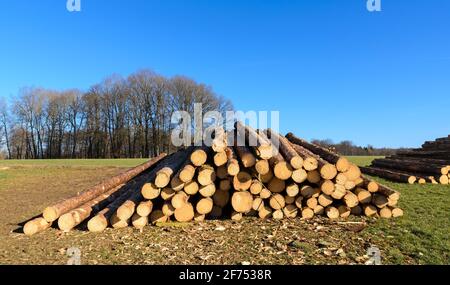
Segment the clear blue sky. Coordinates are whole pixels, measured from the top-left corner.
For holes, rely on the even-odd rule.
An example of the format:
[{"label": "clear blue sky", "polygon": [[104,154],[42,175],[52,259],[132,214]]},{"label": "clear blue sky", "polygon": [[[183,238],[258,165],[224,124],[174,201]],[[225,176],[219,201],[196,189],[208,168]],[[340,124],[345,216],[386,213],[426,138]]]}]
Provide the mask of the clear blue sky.
[{"label": "clear blue sky", "polygon": [[232,100],[238,110],[280,110],[282,132],[292,131],[305,138],[330,138],[336,141],[348,139],[360,145],[391,146],[419,146],[423,141],[450,134],[450,0],[382,0],[382,12],[370,13],[366,10],[366,0],[312,0],[308,1],[220,0],[135,0],[131,1],[107,0],[81,0],[82,10],[79,14],[66,11],[66,0],[0,0],[0,96],[16,95],[21,86],[35,86],[60,89],[75,87],[85,89],[114,72],[125,76],[139,69],[148,68],[167,76],[183,74],[212,86],[216,92]]}]

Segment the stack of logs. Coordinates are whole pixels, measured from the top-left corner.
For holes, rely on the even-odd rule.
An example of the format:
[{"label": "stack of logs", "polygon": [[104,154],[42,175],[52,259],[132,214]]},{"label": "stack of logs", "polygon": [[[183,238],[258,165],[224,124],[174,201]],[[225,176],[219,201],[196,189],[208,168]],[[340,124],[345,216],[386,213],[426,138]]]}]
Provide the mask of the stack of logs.
[{"label": "stack of logs", "polygon": [[66,231],[85,226],[90,232],[101,232],[108,227],[121,228],[131,226],[142,230],[146,225],[174,221],[182,222],[201,221],[207,219],[230,218],[237,221],[246,216],[256,216],[262,219],[272,218],[277,220],[285,218],[295,218],[310,219],[316,216],[324,216],[331,219],[344,218],[354,215],[389,218],[402,216],[403,212],[397,205],[400,196],[398,192],[370,180],[362,175],[359,167],[325,149],[307,142],[290,134],[284,137],[269,129],[264,131],[255,130],[237,121],[234,130],[227,132],[219,129],[213,134],[214,138],[210,147],[205,146],[185,148],[169,156],[163,154],[136,168],[102,183],[88,190],[45,209],[42,216],[28,222],[24,227],[24,233],[30,235],[40,232],[48,228],[55,222],[61,230]]},{"label": "stack of logs", "polygon": [[436,141],[425,142],[420,149],[416,149],[405,151],[399,151],[396,155],[381,159],[375,159],[370,167],[361,167],[363,173],[380,177],[392,181],[396,182],[413,184],[415,183],[424,184],[428,183],[449,185],[450,177],[450,136],[447,137],[434,140]]}]

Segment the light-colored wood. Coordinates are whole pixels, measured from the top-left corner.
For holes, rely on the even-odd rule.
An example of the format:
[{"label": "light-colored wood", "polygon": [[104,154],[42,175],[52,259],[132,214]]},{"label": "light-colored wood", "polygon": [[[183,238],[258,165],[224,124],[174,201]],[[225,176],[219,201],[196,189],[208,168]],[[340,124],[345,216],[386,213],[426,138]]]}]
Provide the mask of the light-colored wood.
[{"label": "light-colored wood", "polygon": [[200,222],[205,220],[206,219],[206,215],[202,215],[198,213],[195,213],[194,217],[194,221]]},{"label": "light-colored wood", "polygon": [[364,189],[360,188],[357,188],[354,193],[356,194],[358,199],[360,203],[365,204],[371,203],[372,199],[372,194],[368,191]]},{"label": "light-colored wood", "polygon": [[175,219],[179,222],[188,222],[193,220],[195,215],[194,207],[193,207],[191,203],[185,203],[182,207],[178,208],[175,209],[174,215]]},{"label": "light-colored wood", "polygon": [[389,207],[386,207],[379,210],[379,215],[381,218],[385,218],[387,219],[392,218],[392,212]]},{"label": "light-colored wood", "polygon": [[265,206],[261,208],[258,212],[258,216],[262,219],[267,219],[271,217],[272,216],[272,212],[273,212],[272,208],[270,208],[270,206],[265,205]]},{"label": "light-colored wood", "polygon": [[318,202],[316,198],[312,197],[306,200],[306,206],[312,209],[314,209],[318,204]]},{"label": "light-colored wood", "polygon": [[128,200],[120,206],[117,210],[116,215],[119,219],[124,221],[130,219],[134,213],[137,206],[136,202],[131,200]]},{"label": "light-colored wood", "polygon": [[392,215],[395,218],[404,216],[402,215],[404,214],[402,209],[398,208],[393,208],[391,209]]},{"label": "light-colored wood", "polygon": [[261,160],[261,159],[256,162],[255,167],[256,171],[261,175],[265,175],[269,173],[270,169],[270,166],[268,160]]},{"label": "light-colored wood", "polygon": [[186,183],[180,180],[179,177],[180,176],[174,176],[171,181],[170,183],[170,187],[166,187],[163,189],[170,189],[177,192],[183,190],[184,187]]},{"label": "light-colored wood", "polygon": [[264,187],[264,185],[258,180],[254,179],[250,187],[250,193],[254,195],[259,195]]},{"label": "light-colored wood", "polygon": [[334,199],[339,200],[340,200],[346,195],[347,191],[344,186],[335,184],[335,190],[331,195]]},{"label": "light-colored wood", "polygon": [[321,206],[322,205],[317,205],[313,210],[315,215],[323,215],[325,212],[325,207]]},{"label": "light-colored wood", "polygon": [[295,204],[298,209],[302,209],[303,207],[303,202],[304,198],[302,196],[298,196],[295,201]]},{"label": "light-colored wood", "polygon": [[170,182],[174,173],[174,169],[170,167],[165,167],[163,168],[157,172],[155,182],[154,182],[157,187],[159,188],[163,188],[169,185]]},{"label": "light-colored wood", "polygon": [[226,131],[221,127],[219,127],[214,130],[212,143],[211,146],[214,152],[218,153],[224,151],[228,145],[228,137]]},{"label": "light-colored wood", "polygon": [[321,194],[318,199],[318,202],[321,206],[326,207],[330,206],[333,202],[334,201],[332,197],[328,195],[324,194]]},{"label": "light-colored wood", "polygon": [[239,212],[233,211],[232,211],[231,215],[231,219],[234,221],[239,221],[243,219],[243,214]]},{"label": "light-colored wood", "polygon": [[295,150],[290,143],[285,137],[281,136],[276,132],[270,129],[267,129],[267,134],[273,145],[275,149],[279,149],[279,151],[285,159],[290,165],[293,169],[298,169],[302,168],[303,164],[303,159]]},{"label": "light-colored wood", "polygon": [[197,180],[200,185],[203,186],[209,185],[215,182],[216,178],[215,170],[212,166],[204,164],[204,165],[199,168]]},{"label": "light-colored wood", "polygon": [[211,197],[215,194],[216,190],[216,187],[214,183],[208,185],[200,187],[199,192],[203,197],[208,198],[206,197]]},{"label": "light-colored wood", "polygon": [[315,214],[314,215],[314,210],[307,207],[304,207],[301,212],[302,216],[302,219],[308,220],[313,218]]},{"label": "light-colored wood", "polygon": [[261,177],[259,177],[262,183],[268,183],[272,180],[274,176],[272,171],[270,170],[267,174],[261,175],[259,176]]},{"label": "light-colored wood", "polygon": [[331,164],[324,164],[320,169],[320,174],[323,179],[330,180],[335,178],[338,173],[336,168],[335,165]]},{"label": "light-colored wood", "polygon": [[195,181],[189,181],[191,182],[187,182],[184,187],[184,192],[189,195],[194,195],[198,193],[200,187],[198,183]]},{"label": "light-colored wood", "polygon": [[196,205],[196,211],[201,214],[205,214],[205,215],[211,212],[214,204],[213,199],[209,198],[203,198],[199,200]]},{"label": "light-colored wood", "polygon": [[338,173],[336,176],[335,180],[336,184],[343,185],[345,187],[346,184],[348,180],[346,175],[342,173]]},{"label": "light-colored wood", "polygon": [[321,183],[320,187],[322,192],[327,195],[332,195],[335,189],[335,183],[333,181],[329,180],[323,180]]},{"label": "light-colored wood", "polygon": [[228,175],[233,176],[237,175],[240,171],[240,167],[235,153],[233,149],[229,147],[226,150],[227,155],[228,159],[227,164],[227,171]]},{"label": "light-colored wood", "polygon": [[235,149],[240,161],[244,167],[245,168],[250,168],[256,165],[256,158],[254,154],[245,146],[239,146],[235,145]]},{"label": "light-colored wood", "polygon": [[176,209],[173,206],[170,202],[165,202],[162,207],[162,212],[165,216],[170,217],[174,215]]},{"label": "light-colored wood", "polygon": [[46,219],[42,218],[43,217],[38,217],[26,223],[23,228],[23,231],[25,235],[30,236],[43,231],[47,229],[51,226],[52,223],[51,222],[47,222]]},{"label": "light-colored wood", "polygon": [[299,186],[298,185],[294,183],[290,183],[290,184],[286,186],[286,194],[290,197],[296,197],[300,192]]},{"label": "light-colored wood", "polygon": [[273,210],[272,217],[275,220],[282,220],[284,218],[284,214],[282,209],[279,209],[274,211]]},{"label": "light-colored wood", "polygon": [[264,200],[258,197],[254,199],[252,205],[252,209],[256,211],[258,211],[262,209],[265,205]]},{"label": "light-colored wood", "polygon": [[377,212],[377,207],[375,207],[375,206],[371,204],[366,204],[368,205],[363,205],[363,210],[364,214],[368,217],[372,217],[377,215],[378,211]]},{"label": "light-colored wood", "polygon": [[298,169],[293,171],[292,174],[292,180],[295,182],[300,184],[301,183],[305,182],[307,179],[308,175],[307,171],[302,168],[303,169]]},{"label": "light-colored wood", "polygon": [[336,219],[340,217],[340,213],[338,209],[337,208],[332,206],[329,206],[325,208],[325,213],[329,219]]},{"label": "light-colored wood", "polygon": [[155,184],[150,182],[143,185],[141,191],[143,197],[148,200],[152,200],[155,199],[160,196],[161,189],[156,186]]},{"label": "light-colored wood", "polygon": [[179,192],[172,198],[171,202],[172,206],[176,209],[180,208],[188,202],[189,196],[184,192]]},{"label": "light-colored wood", "polygon": [[199,167],[205,164],[207,160],[208,156],[208,148],[206,147],[200,147],[193,151],[190,156],[190,160],[193,165],[197,167]]},{"label": "light-colored wood", "polygon": [[352,208],[358,205],[359,203],[359,201],[358,196],[353,193],[349,191],[348,191],[343,198],[344,203],[350,208]]},{"label": "light-colored wood", "polygon": [[120,219],[116,214],[113,214],[110,219],[110,223],[113,228],[118,229],[125,228],[129,226],[130,219],[124,220]]},{"label": "light-colored wood", "polygon": [[271,197],[272,193],[269,189],[265,188],[263,188],[260,193],[259,196],[259,197],[263,199],[267,199]]},{"label": "light-colored wood", "polygon": [[240,191],[242,192],[235,192],[232,197],[231,202],[232,206],[234,210],[241,213],[245,213],[249,212],[252,208],[253,204],[253,196],[248,192],[244,192]]},{"label": "light-colored wood", "polygon": [[312,187],[308,185],[304,185],[300,190],[300,194],[305,198],[311,198],[315,193],[315,189]]},{"label": "light-colored wood", "polygon": [[147,201],[143,201],[137,206],[136,211],[137,214],[142,217],[148,217],[152,211],[153,209],[153,202],[149,200]]},{"label": "light-colored wood", "polygon": [[131,221],[132,225],[137,229],[141,230],[146,226],[148,225],[148,220],[149,220],[148,216],[143,216],[145,217],[140,216],[136,213],[132,216]]},{"label": "light-colored wood", "polygon": [[248,172],[240,171],[233,179],[233,186],[236,191],[245,191],[249,190],[251,186],[253,181],[252,177]]},{"label": "light-colored wood", "polygon": [[273,208],[271,209],[277,210],[282,209],[285,205],[285,201],[283,195],[279,194],[276,194],[272,196],[269,201],[269,205]]},{"label": "light-colored wood", "polygon": [[214,165],[218,167],[221,166],[225,165],[227,162],[228,161],[226,152],[224,151],[223,151],[215,154],[213,159],[214,161]]},{"label": "light-colored wood", "polygon": [[252,127],[246,126],[240,122],[235,122],[235,128],[237,131],[238,135],[245,139],[246,145],[251,146],[254,150],[257,156],[263,159],[269,159],[272,157],[273,153],[272,145],[265,135],[256,132]]},{"label": "light-colored wood", "polygon": [[341,157],[337,160],[336,165],[336,169],[340,172],[346,172],[350,166],[349,160],[343,157]]},{"label": "light-colored wood", "polygon": [[354,164],[350,163],[348,170],[345,172],[343,173],[346,175],[347,179],[353,181],[357,179],[361,176],[361,172],[359,168],[359,167]]},{"label": "light-colored wood", "polygon": [[297,217],[298,215],[298,208],[293,204],[287,204],[283,209],[283,213],[286,218],[290,218],[292,219]]},{"label": "light-colored wood", "polygon": [[186,164],[181,170],[178,176],[181,181],[185,183],[192,181],[195,175],[196,169],[196,167],[190,164]]}]

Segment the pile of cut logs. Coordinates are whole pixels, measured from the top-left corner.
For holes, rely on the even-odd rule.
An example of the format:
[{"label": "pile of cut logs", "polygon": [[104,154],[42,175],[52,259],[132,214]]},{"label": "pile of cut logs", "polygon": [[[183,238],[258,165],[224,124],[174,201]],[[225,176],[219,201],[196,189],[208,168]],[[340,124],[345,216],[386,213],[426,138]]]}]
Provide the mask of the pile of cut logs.
[{"label": "pile of cut logs", "polygon": [[85,228],[92,232],[100,232],[110,226],[116,229],[131,226],[142,230],[146,225],[171,221],[186,222],[208,219],[230,218],[237,221],[246,216],[255,216],[263,219],[272,218],[277,220],[285,218],[295,218],[310,219],[316,216],[324,216],[332,219],[345,218],[351,215],[359,215],[388,218],[402,216],[403,212],[397,205],[400,196],[398,192],[370,180],[362,175],[359,167],[325,149],[289,134],[285,137],[269,129],[263,131],[255,130],[237,121],[234,129],[227,132],[220,128],[214,132],[211,146],[188,147],[168,156],[163,154],[139,166],[68,199],[46,208],[41,216],[26,223],[23,229],[25,234],[32,235],[48,228],[53,224],[66,232],[78,227]]},{"label": "pile of cut logs", "polygon": [[370,167],[361,167],[363,173],[383,178],[395,182],[414,184],[415,183],[424,184],[428,183],[449,185],[450,177],[450,136],[443,138],[439,138],[434,141],[425,142],[420,149],[416,149],[405,151],[400,151],[395,155],[382,159],[375,159]]}]

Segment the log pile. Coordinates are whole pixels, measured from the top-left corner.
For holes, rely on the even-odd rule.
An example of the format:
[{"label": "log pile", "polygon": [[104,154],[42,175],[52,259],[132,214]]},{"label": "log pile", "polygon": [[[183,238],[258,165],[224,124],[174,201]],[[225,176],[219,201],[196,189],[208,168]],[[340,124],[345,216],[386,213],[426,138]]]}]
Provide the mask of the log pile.
[{"label": "log pile", "polygon": [[279,220],[285,218],[311,219],[315,216],[323,216],[331,219],[346,218],[351,215],[388,218],[402,216],[403,212],[397,205],[400,197],[398,192],[370,180],[362,175],[360,168],[326,149],[309,143],[290,134],[285,137],[272,130],[255,130],[237,121],[234,129],[229,131],[215,131],[212,146],[194,146],[183,149],[169,156],[163,154],[138,167],[102,183],[88,190],[45,209],[42,216],[28,222],[23,229],[25,234],[30,235],[43,231],[53,225],[66,232],[84,225],[90,232],[101,232],[108,227],[121,228],[131,226],[141,230],[148,225],[173,221],[181,222],[200,221],[207,219],[229,218],[238,221],[247,216]]},{"label": "log pile", "polygon": [[450,136],[443,138],[439,138],[434,141],[425,142],[420,149],[416,149],[405,151],[400,151],[395,155],[382,159],[377,159],[373,161],[370,167],[365,167],[361,168],[363,173],[383,178],[394,182],[414,184],[424,184],[428,183],[437,184],[449,185],[450,177]]}]

